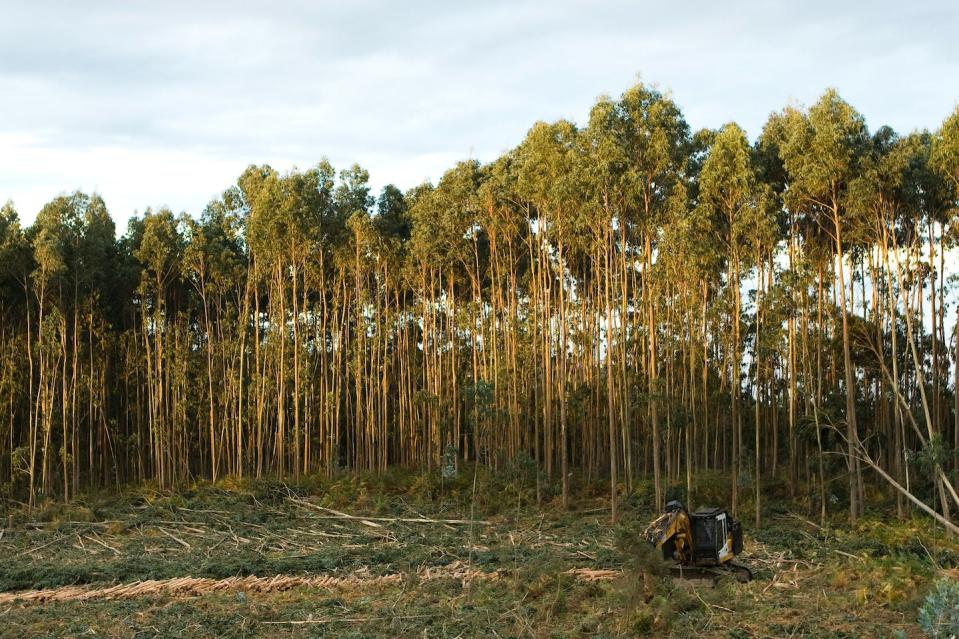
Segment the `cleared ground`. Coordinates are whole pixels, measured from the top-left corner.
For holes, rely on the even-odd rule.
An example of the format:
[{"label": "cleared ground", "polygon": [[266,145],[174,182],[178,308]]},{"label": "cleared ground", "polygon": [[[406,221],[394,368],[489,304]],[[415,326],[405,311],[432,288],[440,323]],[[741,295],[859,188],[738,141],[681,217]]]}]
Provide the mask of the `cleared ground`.
[{"label": "cleared ground", "polygon": [[958,575],[959,546],[919,518],[897,523],[868,518],[856,529],[817,525],[792,503],[771,509],[761,530],[747,530],[745,562],[757,573],[753,583],[677,581],[662,575],[662,565],[637,537],[652,515],[641,496],[626,500],[620,526],[610,526],[604,500],[584,490],[574,501],[574,510],[564,514],[550,499],[537,508],[533,492],[501,479],[479,482],[474,504],[471,476],[445,483],[437,478],[393,473],[383,478],[318,479],[293,485],[267,481],[200,486],[177,494],[141,488],[113,496],[90,496],[69,506],[51,506],[31,514],[17,510],[0,540],[0,637],[69,636],[100,637],[260,637],[272,636],[401,637],[614,637],[642,635],[732,637],[853,637],[920,636],[915,612],[935,578]]}]

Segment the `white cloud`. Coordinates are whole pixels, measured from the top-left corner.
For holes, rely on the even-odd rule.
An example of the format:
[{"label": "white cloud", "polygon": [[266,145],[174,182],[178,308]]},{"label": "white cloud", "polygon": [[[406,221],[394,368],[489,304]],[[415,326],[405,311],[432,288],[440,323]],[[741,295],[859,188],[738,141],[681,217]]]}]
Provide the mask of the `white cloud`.
[{"label": "white cloud", "polygon": [[672,92],[693,127],[716,126],[735,119],[755,136],[769,113],[792,101],[810,103],[828,86],[835,86],[874,126],[887,123],[900,130],[937,126],[959,99],[953,78],[959,77],[959,49],[953,31],[959,6],[945,0],[905,4],[879,0],[867,10],[834,2],[769,2],[656,4],[563,0],[549,3],[500,1],[471,5],[431,2],[411,4],[365,0],[351,4],[293,2],[27,3],[0,0],[0,198],[13,198],[27,222],[50,196],[76,188],[101,191],[122,229],[132,210],[164,204],[196,213],[251,163],[269,163],[280,169],[309,166],[326,155],[339,167],[358,162],[370,170],[375,187],[391,181],[408,188],[426,178],[437,179],[454,161],[471,156],[487,160],[518,142],[534,120],[564,117],[583,122],[596,95],[619,95],[639,74]]}]

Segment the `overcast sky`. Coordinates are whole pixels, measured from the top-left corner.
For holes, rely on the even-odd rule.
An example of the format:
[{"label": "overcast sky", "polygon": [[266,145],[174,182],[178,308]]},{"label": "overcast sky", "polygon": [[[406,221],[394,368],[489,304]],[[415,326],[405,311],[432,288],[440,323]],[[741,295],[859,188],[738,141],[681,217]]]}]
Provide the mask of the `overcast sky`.
[{"label": "overcast sky", "polygon": [[534,121],[567,118],[583,123],[597,95],[619,95],[640,76],[675,96],[692,127],[715,127],[734,119],[755,137],[769,113],[791,103],[809,104],[831,85],[866,116],[871,129],[886,123],[901,131],[937,127],[959,100],[959,6],[955,0],[896,2],[791,1],[711,2],[475,2],[206,2],[53,2],[0,0],[0,201],[12,198],[26,223],[55,194],[76,189],[100,192],[122,229],[133,211],[162,205],[196,214],[251,163],[268,163],[281,170],[312,165],[325,156],[340,168],[358,162],[369,170],[375,188],[392,181],[403,188],[437,178],[456,161],[470,156],[486,161],[518,143]]}]

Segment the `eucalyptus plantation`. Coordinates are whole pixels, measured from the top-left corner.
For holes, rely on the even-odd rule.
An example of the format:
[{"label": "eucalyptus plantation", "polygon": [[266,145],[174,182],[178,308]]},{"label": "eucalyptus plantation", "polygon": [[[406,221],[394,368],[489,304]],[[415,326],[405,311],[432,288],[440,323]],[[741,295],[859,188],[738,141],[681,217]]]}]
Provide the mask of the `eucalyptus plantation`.
[{"label": "eucalyptus plantation", "polygon": [[336,168],[326,160],[301,171],[252,166],[195,217],[159,208],[134,217],[119,238],[101,197],[76,192],[55,198],[24,228],[12,202],[0,209],[0,492],[12,500],[71,499],[79,490],[149,480],[166,487],[204,479],[385,470],[393,466],[438,471],[448,460],[522,474],[543,501],[555,497],[563,508],[583,486],[603,483],[615,522],[618,500],[636,493],[658,508],[676,495],[695,500],[699,480],[715,472],[729,478],[733,512],[749,511],[760,526],[764,488],[780,481],[822,517],[841,506],[855,522],[870,502],[920,509],[949,527],[959,506],[959,407],[956,326],[959,308],[950,290],[959,233],[959,110],[936,131],[900,135],[885,126],[870,134],[863,116],[831,90],[807,110],[792,106],[772,115],[754,144],[737,124],[693,132],[673,99],[641,83],[617,98],[598,99],[586,123],[537,122],[516,146],[491,162],[461,161],[438,179],[403,192],[390,184],[374,195],[363,167]]}]

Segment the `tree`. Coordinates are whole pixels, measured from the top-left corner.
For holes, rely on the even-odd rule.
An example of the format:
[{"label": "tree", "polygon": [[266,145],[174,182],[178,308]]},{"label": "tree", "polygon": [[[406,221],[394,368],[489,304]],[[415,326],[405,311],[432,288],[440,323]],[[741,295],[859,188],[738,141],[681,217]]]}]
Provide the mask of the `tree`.
[{"label": "tree", "polygon": [[[544,313],[551,314],[551,291],[555,289],[558,306],[557,337],[553,336],[552,325],[543,326],[549,346],[543,355],[551,362],[554,348],[558,359],[559,413],[559,455],[563,506],[567,509],[569,497],[568,404],[568,367],[569,351],[567,330],[569,310],[568,247],[581,232],[573,207],[583,199],[578,193],[579,177],[572,168],[577,165],[578,133],[574,125],[566,120],[550,125],[538,122],[529,132],[526,139],[517,151],[517,185],[520,196],[532,203],[537,213],[537,255],[543,273],[549,273],[547,286],[544,290]],[[547,423],[547,428],[552,429],[552,423]]]},{"label": "tree", "polygon": [[862,487],[860,466],[856,452],[859,440],[856,416],[857,382],[851,355],[845,268],[845,262],[849,241],[843,239],[846,232],[855,233],[857,220],[850,219],[845,195],[849,183],[857,174],[859,161],[868,142],[865,120],[833,90],[828,90],[806,114],[793,110],[788,113],[786,138],[781,148],[782,159],[789,176],[789,188],[786,194],[786,203],[790,209],[804,215],[830,236],[833,241],[839,298],[845,378],[847,458],[849,467],[850,519],[854,523],[862,512]]},{"label": "tree", "polygon": [[142,342],[146,358],[149,437],[153,472],[161,485],[171,485],[184,478],[185,470],[174,456],[174,448],[184,434],[179,432],[174,401],[174,386],[176,381],[172,370],[176,363],[176,304],[172,293],[179,279],[183,248],[183,240],[175,217],[169,209],[161,209],[155,212],[148,209],[144,215],[142,235],[133,253],[142,266],[138,291],[140,299]]},{"label": "tree", "polygon": [[[651,427],[654,486],[657,507],[664,502],[660,476],[660,449],[659,396],[661,392],[658,369],[656,283],[653,277],[654,245],[658,237],[658,229],[673,216],[676,210],[685,207],[685,192],[680,178],[689,142],[689,128],[678,106],[666,95],[641,83],[624,93],[620,107],[625,136],[624,142],[628,168],[626,178],[630,191],[625,213],[619,220],[623,245],[631,229],[636,234],[635,245],[643,265],[642,299],[633,302],[646,310],[647,324],[648,362],[646,371],[649,406],[649,420]],[[624,271],[627,252],[624,245],[622,253]]]},{"label": "tree", "polygon": [[736,124],[691,134],[677,103],[656,88],[639,83],[617,98],[597,99],[587,122],[537,122],[519,144],[488,163],[460,161],[438,180],[403,192],[389,184],[374,199],[368,173],[358,165],[338,169],[327,161],[282,173],[266,165],[249,167],[198,215],[151,209],[132,219],[119,239],[104,201],[96,194],[70,193],[53,198],[24,229],[10,203],[0,209],[0,493],[13,499],[72,498],[79,490],[140,480],[170,486],[193,479],[272,475],[279,478],[357,470],[379,472],[396,465],[433,472],[462,463],[535,482],[538,504],[554,493],[567,507],[578,486],[608,480],[611,519],[619,517],[621,498],[648,477],[659,506],[685,483],[687,504],[695,500],[701,471],[730,471],[734,511],[743,509],[743,487],[751,473],[756,526],[761,523],[764,479],[781,478],[825,520],[829,501],[848,484],[851,520],[865,507],[862,463],[886,480],[883,498],[896,494],[897,515],[915,507],[949,528],[958,505],[950,441],[959,447],[959,406],[954,406],[956,361],[949,331],[948,258],[959,237],[959,111],[935,131],[900,136],[886,126],[869,135],[863,117],[831,90],[809,109],[787,108],[771,116],[754,146]]},{"label": "tree", "polygon": [[725,247],[727,256],[727,289],[732,299],[731,322],[732,328],[731,349],[732,449],[732,511],[736,514],[738,505],[738,488],[742,449],[742,422],[740,410],[742,355],[741,294],[744,259],[749,247],[760,207],[758,186],[750,155],[750,148],[744,131],[734,124],[728,124],[720,130],[711,147],[699,177],[698,215],[709,222]]},{"label": "tree", "polygon": [[[933,140],[930,161],[931,168],[952,181],[950,239],[952,247],[959,246],[959,108],[957,108],[943,123]],[[954,403],[954,449],[959,450],[959,329],[955,336],[956,344],[954,352],[954,380],[953,385]],[[959,475],[954,483],[959,489]],[[959,307],[957,307],[957,321],[959,321]]]}]

